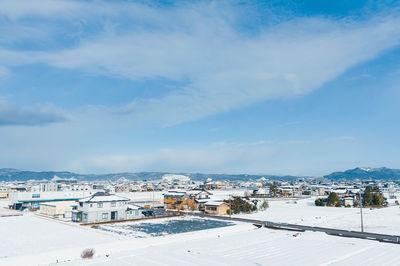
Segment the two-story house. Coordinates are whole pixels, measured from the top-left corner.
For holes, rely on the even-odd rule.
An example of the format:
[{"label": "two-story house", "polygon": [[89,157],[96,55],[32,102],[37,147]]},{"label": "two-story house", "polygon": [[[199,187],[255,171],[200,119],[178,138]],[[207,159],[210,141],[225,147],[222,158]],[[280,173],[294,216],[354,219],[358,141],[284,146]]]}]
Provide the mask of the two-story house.
[{"label": "two-story house", "polygon": [[79,200],[77,210],[74,210],[72,214],[72,220],[76,222],[82,222],[87,223],[107,221],[118,220],[122,220],[126,219],[127,202],[129,201],[129,198],[122,197],[117,195],[110,194],[105,192],[98,192],[93,195]]},{"label": "two-story house", "polygon": [[192,190],[188,191],[176,190],[172,190],[164,194],[164,209],[189,210],[197,210],[208,200],[211,193],[205,190]]}]

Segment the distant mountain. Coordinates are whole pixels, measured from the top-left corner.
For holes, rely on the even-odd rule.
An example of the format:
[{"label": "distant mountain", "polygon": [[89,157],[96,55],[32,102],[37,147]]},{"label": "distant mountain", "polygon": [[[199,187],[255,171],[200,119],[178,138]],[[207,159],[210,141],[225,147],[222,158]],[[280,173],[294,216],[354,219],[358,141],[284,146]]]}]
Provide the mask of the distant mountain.
[{"label": "distant mountain", "polygon": [[400,179],[400,169],[392,169],[384,167],[378,168],[362,168],[358,167],[358,168],[351,169],[343,172],[334,172],[328,175],[324,176],[326,178],[335,180],[342,179],[352,180],[355,179],[368,179],[383,180],[381,179],[390,180],[388,179],[395,180]]},{"label": "distant mountain", "polygon": [[0,181],[16,181],[39,180],[44,180],[42,179],[50,180],[54,178],[54,176],[67,179],[73,178],[79,181],[109,180],[114,181],[121,179],[126,179],[134,181],[145,180],[160,180],[164,174],[180,174],[188,176],[193,180],[205,181],[208,177],[215,181],[230,180],[235,181],[239,180],[243,181],[250,180],[257,180],[263,177],[273,180],[294,180],[301,177],[293,176],[261,175],[233,174],[213,174],[191,173],[181,173],[159,172],[120,173],[102,174],[81,174],[65,171],[45,171],[41,172],[25,171],[9,168],[2,168],[0,171]]},{"label": "distant mountain", "polygon": [[[304,177],[296,176],[260,175],[234,174],[214,174],[192,173],[151,172],[145,172],[131,173],[127,172],[123,173],[97,174],[81,174],[65,171],[44,171],[40,172],[30,171],[23,171],[11,168],[2,168],[0,171],[0,181],[16,181],[39,180],[50,180],[54,178],[54,176],[67,179],[73,178],[79,181],[115,181],[125,179],[134,181],[145,180],[160,180],[164,174],[180,174],[188,176],[193,180],[204,181],[208,178],[210,178],[214,181],[225,181],[223,180],[238,181],[257,180],[263,177],[272,180],[282,180],[289,181]],[[323,177],[333,180],[345,179],[350,180],[357,179],[396,180],[400,179],[400,169],[391,169],[384,167],[380,168],[356,168],[340,172],[334,172]]]},{"label": "distant mountain", "polygon": [[25,171],[9,168],[3,168],[1,169],[0,170],[0,181],[14,181],[12,180],[24,181],[33,179],[36,180],[42,180],[44,179],[49,180],[57,176],[61,178],[71,178],[73,177],[79,179],[83,176],[81,175],[69,172],[44,171],[43,172]]}]

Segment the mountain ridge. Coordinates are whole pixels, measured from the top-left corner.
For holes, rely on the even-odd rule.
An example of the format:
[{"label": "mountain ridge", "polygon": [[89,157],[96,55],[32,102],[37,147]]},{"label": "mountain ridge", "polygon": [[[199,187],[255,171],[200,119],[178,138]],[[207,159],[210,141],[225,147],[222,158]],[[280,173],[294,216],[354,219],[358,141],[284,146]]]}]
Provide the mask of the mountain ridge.
[{"label": "mountain ridge", "polygon": [[[50,180],[56,176],[67,179],[74,178],[79,181],[115,181],[121,178],[125,178],[132,181],[147,180],[157,180],[166,174],[181,174],[189,176],[192,180],[203,181],[209,178],[211,178],[216,181],[221,181],[225,180],[236,181],[256,180],[264,177],[273,180],[283,180],[290,181],[299,178],[305,178],[304,176],[278,175],[262,175],[240,174],[214,174],[192,173],[153,172],[138,172],[134,173],[128,172],[101,174],[80,174],[67,171],[25,171],[12,168],[0,168],[0,181],[16,181],[39,180]],[[393,169],[385,167],[372,168],[368,167],[358,167],[343,171],[336,171],[322,177],[332,180],[338,180],[342,179],[349,180],[360,179],[364,180],[368,179],[383,180],[400,180],[400,169]]]},{"label": "mountain ridge", "polygon": [[79,174],[67,171],[42,171],[38,172],[32,171],[25,171],[9,168],[2,168],[0,171],[0,181],[16,181],[39,180],[50,180],[55,176],[68,179],[73,178],[79,181],[107,181],[105,180],[115,181],[121,178],[125,178],[133,181],[146,180],[154,180],[161,179],[164,174],[181,174],[189,176],[192,180],[203,181],[209,178],[211,178],[216,181],[229,180],[235,181],[236,180],[256,180],[262,177],[278,180],[278,179],[285,180],[294,180],[302,177],[288,175],[284,176],[274,175],[260,175],[238,174],[213,174],[191,173],[154,172],[142,172],[132,173],[128,172],[104,174]]},{"label": "mountain ridge", "polygon": [[372,168],[366,167],[356,167],[356,168],[343,171],[337,171],[323,177],[333,180],[344,179],[350,180],[357,179],[367,180],[365,179],[373,179],[378,180],[387,179],[385,180],[391,179],[393,180],[400,179],[400,169],[393,169],[385,167]]}]

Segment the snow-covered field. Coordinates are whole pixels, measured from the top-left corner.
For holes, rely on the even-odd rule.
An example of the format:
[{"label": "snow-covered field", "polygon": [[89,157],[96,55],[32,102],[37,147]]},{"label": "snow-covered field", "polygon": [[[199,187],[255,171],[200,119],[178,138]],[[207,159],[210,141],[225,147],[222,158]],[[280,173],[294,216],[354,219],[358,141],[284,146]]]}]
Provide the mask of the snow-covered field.
[{"label": "snow-covered field", "polygon": [[177,218],[154,219],[154,220],[131,222],[110,224],[106,224],[95,227],[96,229],[121,235],[137,238],[145,238],[159,236],[166,236],[172,234],[176,234],[195,231],[236,225],[232,222],[222,221],[214,219],[206,219],[194,217],[175,217]]},{"label": "snow-covered field", "polygon": [[[137,238],[128,234],[119,234],[44,218],[31,214],[24,214],[24,216],[0,218],[0,265],[53,265],[57,262],[62,265],[294,265],[400,265],[400,245],[384,243],[374,241],[331,236],[321,233],[310,232],[300,233],[262,228],[257,230],[252,224],[238,223],[231,226],[174,234],[148,235],[144,238]],[[359,230],[359,210],[352,208],[326,208],[313,206],[313,199],[300,200],[296,204],[283,201],[270,202],[270,207],[267,211],[241,216],[249,218]],[[395,207],[374,210],[364,209],[364,220],[366,231],[400,234],[400,208]],[[81,251],[86,248],[95,248],[95,257],[89,261],[80,258]],[[158,221],[147,222],[156,224],[165,223],[170,220],[162,219]],[[115,229],[122,228],[123,224],[109,225]],[[172,218],[176,219],[194,219],[192,218]]]},{"label": "snow-covered field", "polygon": [[[293,223],[298,224],[333,228],[360,231],[360,208],[315,207],[314,202],[316,198],[314,198],[295,201],[271,201],[269,203],[270,207],[265,211],[251,214],[234,215],[240,217],[279,222]],[[386,208],[376,209],[363,208],[364,231],[368,232],[400,235],[400,210],[399,206],[391,206]]]}]

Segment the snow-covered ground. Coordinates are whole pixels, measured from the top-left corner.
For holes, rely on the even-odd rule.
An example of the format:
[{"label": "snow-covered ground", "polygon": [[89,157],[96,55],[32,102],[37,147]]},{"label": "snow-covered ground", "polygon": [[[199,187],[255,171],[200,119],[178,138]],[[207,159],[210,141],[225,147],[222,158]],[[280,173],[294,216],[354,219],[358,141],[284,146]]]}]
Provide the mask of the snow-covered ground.
[{"label": "snow-covered ground", "polygon": [[0,217],[14,215],[18,215],[22,214],[18,211],[13,210],[8,208],[9,202],[7,199],[0,199]]},{"label": "snow-covered ground", "polygon": [[[278,222],[283,222],[340,229],[353,230],[360,230],[360,208],[316,207],[314,203],[316,198],[294,201],[269,201],[269,208],[265,211],[249,214],[234,215],[240,217]],[[386,208],[376,209],[363,208],[364,231],[368,232],[392,234],[400,235],[400,210],[399,206],[391,206]]]},{"label": "snow-covered ground", "polygon": [[69,248],[78,247],[82,248],[102,242],[114,241],[116,237],[106,234],[97,232],[89,228],[83,227],[79,227],[75,224],[69,223],[66,224],[55,220],[45,218],[31,214],[25,214],[24,216],[10,217],[4,217],[0,218],[0,234],[1,238],[0,245],[0,265],[3,265],[1,259],[12,257],[24,256],[28,256],[45,252],[61,250]]},{"label": "snow-covered ground", "polygon": [[[331,236],[321,233],[310,232],[300,233],[262,228],[257,230],[252,224],[236,223],[232,226],[175,234],[137,238],[133,236],[114,233],[40,217],[32,214],[24,214],[24,216],[0,218],[0,265],[46,265],[58,263],[64,265],[262,265],[400,265],[400,245],[384,243],[374,241]],[[313,199],[299,200],[297,204],[280,201],[270,202],[270,207],[267,211],[241,216],[249,218],[359,230],[359,210],[352,208],[326,208],[313,206]],[[395,207],[374,210],[364,209],[364,220],[366,231],[400,234],[400,209]],[[90,260],[81,260],[80,255],[84,248],[95,248],[95,257]],[[163,223],[162,219],[151,223]],[[119,224],[111,227],[119,228]]]},{"label": "snow-covered ground", "polygon": [[330,236],[320,233],[302,233],[298,235],[292,232],[278,231],[263,229],[254,229],[253,225],[243,224],[231,229],[224,228],[218,231],[213,230],[203,234],[182,235],[171,241],[167,237],[154,244],[144,243],[142,247],[137,247],[133,249],[119,251],[107,257],[101,255],[89,261],[78,260],[69,262],[64,265],[177,265],[383,265],[400,265],[400,246],[356,239],[348,239]]}]

